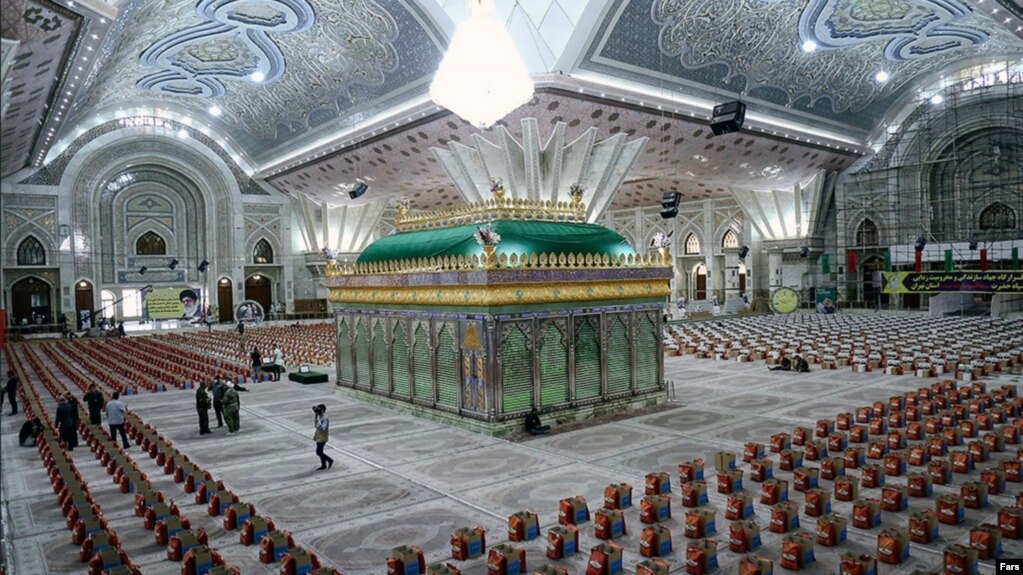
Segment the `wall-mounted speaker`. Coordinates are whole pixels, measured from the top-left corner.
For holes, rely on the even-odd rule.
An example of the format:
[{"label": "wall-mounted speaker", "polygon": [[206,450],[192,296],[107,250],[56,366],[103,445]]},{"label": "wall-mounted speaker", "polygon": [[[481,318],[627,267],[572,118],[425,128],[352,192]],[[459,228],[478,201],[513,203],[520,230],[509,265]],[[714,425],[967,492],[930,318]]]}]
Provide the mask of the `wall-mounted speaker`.
[{"label": "wall-mounted speaker", "polygon": [[368,184],[363,182],[359,182],[349,193],[350,199],[355,199],[365,194],[368,189]]},{"label": "wall-mounted speaker", "polygon": [[678,213],[678,206],[681,196],[679,192],[675,191],[668,191],[663,193],[662,198],[662,209],[659,213],[663,219],[668,219],[676,217]]},{"label": "wall-mounted speaker", "polygon": [[749,252],[749,247],[745,245],[744,245],[739,249],[738,256],[741,260],[742,259],[746,258]]},{"label": "wall-mounted speaker", "polygon": [[710,125],[712,132],[716,135],[721,135],[740,131],[743,126],[746,108],[745,104],[739,101],[734,101],[716,105],[713,109]]}]

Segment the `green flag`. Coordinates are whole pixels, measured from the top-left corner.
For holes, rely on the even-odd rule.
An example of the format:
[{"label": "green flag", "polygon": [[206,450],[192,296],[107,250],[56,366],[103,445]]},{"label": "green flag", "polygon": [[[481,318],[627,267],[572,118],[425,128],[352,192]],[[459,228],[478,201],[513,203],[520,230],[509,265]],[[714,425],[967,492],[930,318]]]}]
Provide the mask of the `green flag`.
[{"label": "green flag", "polygon": [[1011,252],[1012,270],[1020,270],[1020,266],[1019,247],[1013,247]]},{"label": "green flag", "polygon": [[954,265],[953,257],[953,253],[951,249],[947,249],[944,253],[945,269],[946,272],[952,272]]},{"label": "green flag", "polygon": [[821,254],[821,270],[823,274],[831,274],[830,258],[830,254]]},{"label": "green flag", "polygon": [[883,266],[885,272],[891,272],[892,270],[891,251],[885,251],[884,256],[884,261]]}]

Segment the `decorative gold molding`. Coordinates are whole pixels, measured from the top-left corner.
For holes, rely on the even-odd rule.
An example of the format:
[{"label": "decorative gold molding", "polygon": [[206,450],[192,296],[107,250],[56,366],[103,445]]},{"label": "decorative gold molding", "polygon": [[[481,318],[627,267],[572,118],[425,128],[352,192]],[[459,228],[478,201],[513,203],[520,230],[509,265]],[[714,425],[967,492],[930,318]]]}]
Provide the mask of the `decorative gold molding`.
[{"label": "decorative gold molding", "polygon": [[632,280],[609,282],[568,282],[536,284],[512,284],[493,286],[471,285],[443,286],[331,287],[329,299],[332,303],[423,306],[490,307],[587,301],[616,300],[646,298],[664,298],[670,294],[668,279],[654,280]]},{"label": "decorative gold molding", "polygon": [[635,254],[623,254],[612,256],[607,254],[523,253],[501,254],[494,257],[494,265],[487,267],[485,259],[477,255],[391,260],[376,262],[349,264],[337,262],[327,262],[326,276],[333,276],[422,273],[481,269],[600,269],[623,268],[656,268],[671,267],[670,257],[665,249],[663,253]]},{"label": "decorative gold molding", "polygon": [[582,201],[556,202],[540,200],[516,199],[501,197],[452,208],[412,213],[405,209],[399,209],[396,219],[396,231],[403,232],[475,224],[481,224],[498,220],[543,221],[586,223],[586,207]]}]

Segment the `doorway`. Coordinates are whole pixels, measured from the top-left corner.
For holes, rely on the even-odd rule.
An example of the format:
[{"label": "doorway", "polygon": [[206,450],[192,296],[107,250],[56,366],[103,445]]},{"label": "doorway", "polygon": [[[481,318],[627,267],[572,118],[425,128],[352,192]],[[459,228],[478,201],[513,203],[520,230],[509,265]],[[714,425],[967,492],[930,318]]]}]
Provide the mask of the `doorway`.
[{"label": "doorway", "polygon": [[12,316],[12,322],[16,324],[35,324],[52,323],[50,304],[50,284],[38,278],[30,277],[21,280],[12,285],[11,290]]},{"label": "doorway", "polygon": [[861,266],[862,289],[865,305],[871,307],[882,305],[886,306],[889,302],[889,295],[882,292],[883,282],[883,270],[884,268],[883,257],[874,255],[865,259]]},{"label": "doorway", "polygon": [[233,293],[231,280],[227,278],[223,278],[218,282],[217,295],[218,317],[218,322],[233,322],[234,318],[233,301]]},{"label": "doorway", "polygon": [[738,274],[739,294],[746,294],[746,267],[744,263],[740,262],[738,266]]},{"label": "doorway", "polygon": [[701,263],[696,266],[694,271],[695,279],[695,293],[694,300],[703,300],[707,299],[707,285],[706,268],[705,264]]},{"label": "doorway", "polygon": [[245,286],[245,298],[251,300],[258,302],[264,309],[267,314],[272,302],[272,286],[271,281],[265,276],[260,274],[256,274],[246,279]]},{"label": "doorway", "polygon": [[75,321],[78,329],[83,329],[80,324],[82,316],[82,311],[90,312],[93,310],[94,300],[93,287],[90,282],[83,280],[77,283],[75,289]]}]

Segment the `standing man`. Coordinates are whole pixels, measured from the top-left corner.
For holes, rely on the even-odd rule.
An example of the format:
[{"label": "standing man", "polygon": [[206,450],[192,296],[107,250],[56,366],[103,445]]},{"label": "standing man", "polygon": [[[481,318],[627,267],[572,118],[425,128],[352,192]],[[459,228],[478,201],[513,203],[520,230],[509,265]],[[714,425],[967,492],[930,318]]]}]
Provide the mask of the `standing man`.
[{"label": "standing man", "polygon": [[262,366],[262,357],[257,347],[254,347],[250,355],[252,370],[252,380],[258,383],[261,372]]},{"label": "standing man", "polygon": [[213,407],[218,424],[218,428],[224,426],[223,415],[223,399],[227,388],[224,382],[218,378],[215,378],[211,391],[213,401],[212,402]]},{"label": "standing man", "polygon": [[89,386],[87,393],[83,396],[83,400],[86,404],[88,408],[90,419],[90,425],[101,425],[101,414],[104,402],[104,398],[102,394],[98,389],[97,385],[94,383]]},{"label": "standing man", "polygon": [[[5,385],[4,390],[11,406],[11,415],[17,414],[18,410],[17,397],[18,380],[14,370],[8,370],[7,375],[8,378]],[[2,407],[2,396],[0,396],[0,407]]]},{"label": "standing man", "polygon": [[223,415],[228,427],[228,432],[233,434],[239,431],[240,425],[239,419],[240,401],[240,397],[232,384],[228,384],[224,393],[223,400]]},{"label": "standing man", "polygon": [[313,407],[314,414],[314,423],[315,429],[313,438],[316,445],[316,453],[320,460],[321,464],[318,470],[322,470],[331,468],[334,461],[329,456],[325,455],[324,450],[326,444],[329,439],[329,420],[325,415],[326,406],[323,403]]},{"label": "standing man", "polygon": [[275,377],[274,381],[279,381],[282,373],[285,369],[285,365],[283,353],[280,347],[279,343],[275,343],[273,351],[273,363],[275,366]]},{"label": "standing man", "polygon": [[106,415],[112,440],[116,442],[118,432],[122,440],[123,449],[129,449],[129,444],[124,425],[126,411],[126,407],[120,400],[120,392],[114,392],[112,400],[107,403],[106,408]]},{"label": "standing man", "polygon": [[55,426],[57,427],[59,436],[68,451],[72,451],[78,444],[78,436],[77,432],[78,414],[77,403],[72,395],[68,393],[62,399],[56,411]]},{"label": "standing man", "polygon": [[200,382],[197,387],[196,396],[196,406],[199,419],[200,435],[210,434],[208,410],[211,406],[211,400],[206,391],[207,382]]}]

